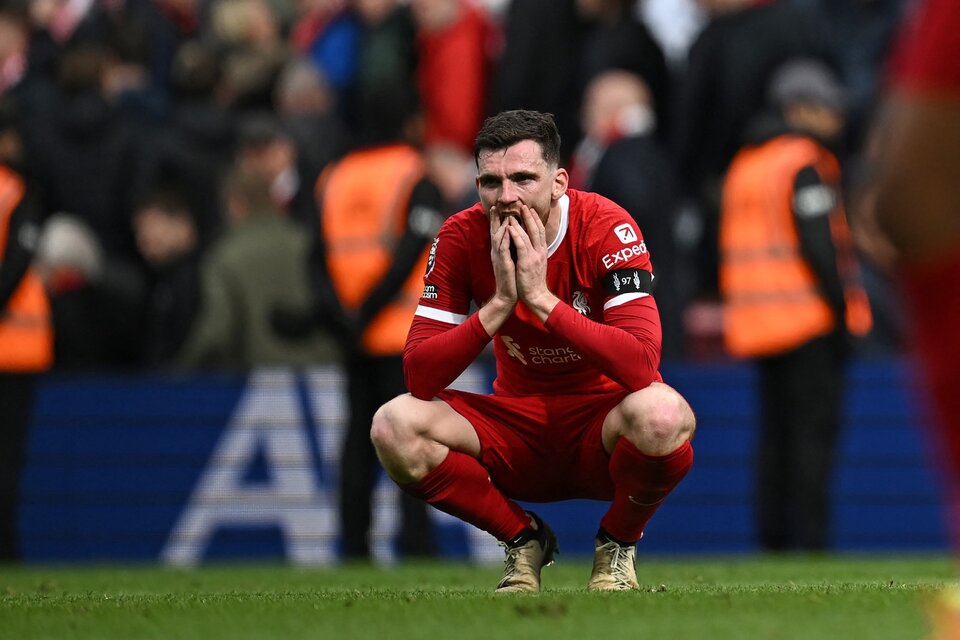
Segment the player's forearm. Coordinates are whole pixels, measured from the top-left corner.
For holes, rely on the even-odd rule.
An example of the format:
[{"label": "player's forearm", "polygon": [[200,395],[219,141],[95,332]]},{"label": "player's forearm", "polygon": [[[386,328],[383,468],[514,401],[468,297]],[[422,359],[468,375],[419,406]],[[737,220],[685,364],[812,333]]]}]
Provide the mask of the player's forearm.
[{"label": "player's forearm", "polygon": [[565,303],[559,303],[544,323],[546,328],[566,341],[597,369],[632,392],[644,388],[656,379],[660,356],[660,327],[655,306],[630,320],[630,331],[590,320]]},{"label": "player's forearm", "polygon": [[410,331],[404,353],[404,374],[407,387],[412,395],[420,399],[428,400],[447,387],[474,361],[491,339],[481,323],[480,314],[476,313],[456,327],[448,328],[439,323],[419,318],[415,319]]}]

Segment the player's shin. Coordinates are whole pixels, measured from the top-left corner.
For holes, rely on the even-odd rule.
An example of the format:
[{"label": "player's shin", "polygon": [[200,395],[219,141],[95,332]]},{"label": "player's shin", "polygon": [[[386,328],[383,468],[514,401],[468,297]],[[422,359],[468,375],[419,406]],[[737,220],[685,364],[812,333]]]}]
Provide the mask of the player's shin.
[{"label": "player's shin", "polygon": [[525,528],[530,526],[530,518],[520,506],[506,498],[492,483],[486,469],[474,458],[466,454],[451,450],[442,463],[432,470],[421,481],[401,486],[404,491],[423,500],[442,511],[488,532],[500,541],[510,541]]},{"label": "player's shin", "polygon": [[661,456],[651,456],[643,453],[625,438],[620,438],[611,455],[609,470],[615,486],[615,495],[610,508],[601,520],[601,528],[612,538],[622,543],[632,543],[639,540],[647,523],[666,497],[688,472],[693,463],[693,450],[689,440],[671,453]]}]

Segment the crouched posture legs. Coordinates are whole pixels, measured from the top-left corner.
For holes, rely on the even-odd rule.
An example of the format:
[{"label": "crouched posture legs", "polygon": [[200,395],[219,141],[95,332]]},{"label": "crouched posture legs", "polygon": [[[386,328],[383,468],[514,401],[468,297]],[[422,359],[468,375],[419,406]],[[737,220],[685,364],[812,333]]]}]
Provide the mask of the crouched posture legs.
[{"label": "crouched posture legs", "polygon": [[[490,481],[489,474],[479,462],[480,442],[471,424],[444,402],[418,400],[409,395],[396,398],[382,407],[374,417],[371,436],[380,458],[389,475],[406,491],[421,498],[441,510],[485,530],[507,545],[507,568],[499,590],[538,591],[540,568],[551,561],[557,545],[550,528],[504,496]],[[601,522],[597,543],[597,560],[589,588],[598,589],[635,588],[634,545],[659,504],[686,473],[693,460],[689,441],[694,431],[694,415],[685,400],[667,385],[657,383],[629,395],[605,417],[601,431],[604,449],[610,454],[609,473],[615,488],[612,506]]]}]

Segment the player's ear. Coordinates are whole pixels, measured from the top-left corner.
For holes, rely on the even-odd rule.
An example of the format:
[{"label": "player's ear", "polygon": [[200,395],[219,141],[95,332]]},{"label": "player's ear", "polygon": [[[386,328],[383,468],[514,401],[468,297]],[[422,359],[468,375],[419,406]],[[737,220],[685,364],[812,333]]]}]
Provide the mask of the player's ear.
[{"label": "player's ear", "polygon": [[569,177],[568,172],[563,168],[561,167],[556,170],[552,188],[552,199],[557,200],[565,194],[569,183]]}]

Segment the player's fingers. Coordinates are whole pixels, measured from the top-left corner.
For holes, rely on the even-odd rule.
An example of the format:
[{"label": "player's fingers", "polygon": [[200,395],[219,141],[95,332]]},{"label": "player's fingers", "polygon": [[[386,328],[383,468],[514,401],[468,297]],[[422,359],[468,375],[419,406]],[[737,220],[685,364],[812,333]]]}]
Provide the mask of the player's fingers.
[{"label": "player's fingers", "polygon": [[502,226],[498,209],[497,210],[496,204],[490,207],[489,218],[491,233],[492,237]]},{"label": "player's fingers", "polygon": [[540,240],[545,240],[545,229],[539,217],[534,209],[524,204],[521,204],[521,216],[522,214],[525,229],[531,241]]},{"label": "player's fingers", "polygon": [[528,245],[529,240],[525,232],[518,221],[512,218],[507,221],[505,226],[514,247],[517,247],[518,251],[525,252]]}]

